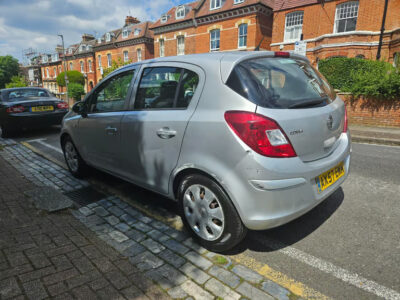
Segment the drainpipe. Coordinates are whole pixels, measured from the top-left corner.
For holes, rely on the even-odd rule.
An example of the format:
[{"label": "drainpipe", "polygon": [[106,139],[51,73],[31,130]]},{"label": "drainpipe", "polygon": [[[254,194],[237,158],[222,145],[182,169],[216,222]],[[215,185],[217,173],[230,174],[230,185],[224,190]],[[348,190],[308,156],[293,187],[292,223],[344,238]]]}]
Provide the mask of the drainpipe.
[{"label": "drainpipe", "polygon": [[383,35],[385,30],[385,24],[387,12],[388,4],[388,0],[385,0],[385,4],[383,17],[382,24],[379,41],[378,49],[376,58],[378,61],[381,57],[381,51],[383,39]]}]

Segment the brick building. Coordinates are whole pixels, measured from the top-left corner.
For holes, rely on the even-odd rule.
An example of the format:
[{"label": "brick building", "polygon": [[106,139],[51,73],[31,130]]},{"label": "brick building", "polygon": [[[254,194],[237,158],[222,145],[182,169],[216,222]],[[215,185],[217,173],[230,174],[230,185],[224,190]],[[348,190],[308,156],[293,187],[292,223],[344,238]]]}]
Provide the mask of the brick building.
[{"label": "brick building", "polygon": [[61,60],[62,53],[61,49],[57,48],[53,54],[45,54],[41,55],[41,61],[40,66],[42,82],[43,87],[49,90],[55,94],[59,94],[60,91],[56,80],[57,76],[63,71]]},{"label": "brick building", "polygon": [[162,15],[151,27],[154,33],[154,41],[155,57],[168,56],[219,51],[250,50],[254,50],[259,44],[261,49],[268,50],[271,42],[273,17],[272,19],[273,0],[199,0],[198,1],[171,8],[168,12]]},{"label": "brick building", "polygon": [[135,17],[128,16],[125,20],[125,25],[121,28],[107,32],[105,34],[98,38],[94,47],[96,62],[95,71],[98,82],[102,78],[103,70],[111,66],[113,61],[126,63],[139,61],[152,58],[154,57],[154,49],[153,34],[151,30],[149,30],[151,22],[139,22]]},{"label": "brick building", "polygon": [[[301,34],[306,44],[306,55],[315,66],[320,59],[337,56],[356,57],[371,59],[376,59],[385,2],[384,0],[361,0],[357,1],[339,0],[301,0],[295,1],[275,0],[274,19],[271,49],[275,51],[289,51],[294,50],[295,42],[301,39]],[[389,0],[381,57],[382,60],[393,62],[395,54],[400,52],[400,0]]]}]

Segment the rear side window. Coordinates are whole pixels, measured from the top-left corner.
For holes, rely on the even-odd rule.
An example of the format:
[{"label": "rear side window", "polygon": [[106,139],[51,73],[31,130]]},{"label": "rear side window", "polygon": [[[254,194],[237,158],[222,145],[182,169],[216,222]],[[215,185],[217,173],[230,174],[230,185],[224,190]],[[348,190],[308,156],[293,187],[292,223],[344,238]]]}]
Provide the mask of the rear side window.
[{"label": "rear side window", "polygon": [[143,72],[135,100],[134,109],[140,110],[163,109],[186,108],[189,104],[193,96],[199,82],[199,78],[196,73],[186,69],[170,67],[156,67],[154,68],[146,68]]},{"label": "rear side window", "polygon": [[310,103],[322,106],[327,104],[334,100],[336,96],[333,90],[321,74],[305,61],[289,58],[258,58],[245,61],[236,66],[228,79],[227,84],[233,90],[254,103],[263,107],[282,109],[300,107],[308,107]]}]

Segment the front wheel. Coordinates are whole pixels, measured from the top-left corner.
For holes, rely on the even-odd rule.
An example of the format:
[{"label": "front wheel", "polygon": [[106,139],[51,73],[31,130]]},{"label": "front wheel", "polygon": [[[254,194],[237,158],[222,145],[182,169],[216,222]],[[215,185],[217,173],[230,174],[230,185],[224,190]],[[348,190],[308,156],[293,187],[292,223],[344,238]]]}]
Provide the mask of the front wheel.
[{"label": "front wheel", "polygon": [[74,177],[81,178],[87,173],[87,166],[83,160],[80,156],[77,150],[70,137],[66,137],[63,142],[62,146],[65,160],[68,168],[71,173]]},{"label": "front wheel", "polygon": [[220,252],[228,250],[232,248],[240,242],[245,236],[247,231],[230,199],[224,191],[217,183],[205,176],[196,174],[185,177],[180,184],[178,197],[181,214],[184,223],[196,240],[203,246],[211,251]]}]

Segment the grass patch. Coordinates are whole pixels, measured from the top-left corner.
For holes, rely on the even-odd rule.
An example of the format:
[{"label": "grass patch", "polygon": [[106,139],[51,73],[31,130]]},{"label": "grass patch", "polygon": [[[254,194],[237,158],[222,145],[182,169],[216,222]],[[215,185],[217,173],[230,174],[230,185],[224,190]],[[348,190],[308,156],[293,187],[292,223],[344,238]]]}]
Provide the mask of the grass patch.
[{"label": "grass patch", "polygon": [[229,270],[230,271],[234,268],[234,264],[232,264],[226,268]]},{"label": "grass patch", "polygon": [[214,264],[215,263],[221,265],[225,265],[229,262],[228,261],[225,257],[217,255],[213,257]]},{"label": "grass patch", "polygon": [[288,296],[289,300],[296,300],[300,299],[300,297],[296,295],[291,292],[288,294]]}]

